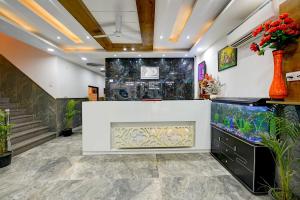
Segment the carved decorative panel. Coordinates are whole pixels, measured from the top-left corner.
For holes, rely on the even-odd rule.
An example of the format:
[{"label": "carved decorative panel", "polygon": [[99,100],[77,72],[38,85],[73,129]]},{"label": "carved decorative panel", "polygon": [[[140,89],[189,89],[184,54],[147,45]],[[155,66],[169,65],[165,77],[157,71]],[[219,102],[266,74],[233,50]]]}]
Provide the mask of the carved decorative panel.
[{"label": "carved decorative panel", "polygon": [[112,127],[112,148],[147,148],[180,147],[192,147],[194,144],[194,125],[181,125],[179,126],[173,125],[169,126],[164,126],[142,127]]}]

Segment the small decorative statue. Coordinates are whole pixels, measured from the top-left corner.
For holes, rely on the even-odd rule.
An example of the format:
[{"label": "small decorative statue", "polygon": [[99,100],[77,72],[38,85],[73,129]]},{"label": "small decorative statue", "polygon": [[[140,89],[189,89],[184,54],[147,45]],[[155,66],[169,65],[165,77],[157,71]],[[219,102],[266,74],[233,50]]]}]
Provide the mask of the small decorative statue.
[{"label": "small decorative statue", "polygon": [[205,74],[205,78],[200,82],[200,87],[201,91],[200,97],[203,98],[208,99],[212,96],[210,95],[218,95],[221,91],[221,89],[223,85],[218,79],[214,79],[212,76],[212,75]]}]

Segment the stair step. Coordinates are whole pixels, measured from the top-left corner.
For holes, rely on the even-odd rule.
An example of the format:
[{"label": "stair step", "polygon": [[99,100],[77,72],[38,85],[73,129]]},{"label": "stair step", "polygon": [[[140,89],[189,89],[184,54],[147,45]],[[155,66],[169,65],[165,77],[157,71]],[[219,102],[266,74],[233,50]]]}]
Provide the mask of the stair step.
[{"label": "stair step", "polygon": [[17,109],[18,108],[18,104],[14,103],[0,103],[0,109],[4,110],[7,109]]},{"label": "stair step", "polygon": [[8,103],[9,102],[9,98],[7,98],[1,97],[0,100],[1,103]]},{"label": "stair step", "polygon": [[10,139],[12,145],[37,136],[48,132],[48,127],[38,127],[34,128],[23,131],[17,133],[11,134]]},{"label": "stair step", "polygon": [[11,124],[16,124],[28,122],[33,121],[33,115],[20,115],[16,116],[12,116],[10,119]]},{"label": "stair step", "polygon": [[13,125],[11,132],[14,133],[20,132],[30,129],[35,128],[41,126],[42,126],[42,125],[41,121],[37,120],[36,121],[32,121],[18,124]]},{"label": "stair step", "polygon": [[26,110],[24,109],[11,109],[10,112],[10,116],[15,116],[22,115],[26,114]]},{"label": "stair step", "polygon": [[13,156],[15,156],[30,149],[35,147],[48,141],[55,138],[56,136],[56,132],[47,132],[49,133],[42,134],[34,137],[12,145],[13,152]]}]

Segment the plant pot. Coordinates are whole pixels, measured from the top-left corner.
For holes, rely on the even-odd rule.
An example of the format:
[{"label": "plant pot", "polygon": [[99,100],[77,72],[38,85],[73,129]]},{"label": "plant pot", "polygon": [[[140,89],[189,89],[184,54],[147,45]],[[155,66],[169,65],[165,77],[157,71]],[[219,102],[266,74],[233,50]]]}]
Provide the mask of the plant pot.
[{"label": "plant pot", "polygon": [[61,135],[65,137],[71,136],[73,133],[71,128],[66,128],[68,129],[64,129],[61,131]]},{"label": "plant pot", "polygon": [[269,96],[273,99],[284,99],[286,96],[287,98],[287,89],[286,82],[283,76],[282,66],[282,62],[284,51],[282,50],[277,50],[272,52],[273,53],[274,67],[274,74],[273,78],[272,83],[269,90]]},{"label": "plant pot", "polygon": [[12,154],[12,152],[8,151],[10,152],[3,153],[5,154],[0,154],[0,168],[6,167],[7,166],[11,164]]}]

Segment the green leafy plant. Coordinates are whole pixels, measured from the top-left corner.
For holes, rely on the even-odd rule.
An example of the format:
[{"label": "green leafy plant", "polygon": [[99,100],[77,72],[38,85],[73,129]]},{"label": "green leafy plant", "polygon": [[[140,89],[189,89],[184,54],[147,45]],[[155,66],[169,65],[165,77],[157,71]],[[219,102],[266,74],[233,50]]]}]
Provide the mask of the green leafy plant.
[{"label": "green leafy plant", "polygon": [[294,173],[292,166],[292,164],[296,158],[293,153],[293,148],[296,142],[300,136],[300,127],[299,122],[293,122],[295,121],[284,117],[276,117],[274,116],[270,118],[270,123],[271,129],[269,134],[261,134],[262,140],[262,144],[270,148],[274,152],[274,156],[275,162],[278,168],[279,180],[279,188],[272,188],[272,195],[278,200],[291,200],[294,198],[291,187],[291,179]]},{"label": "green leafy plant", "polygon": [[253,125],[250,123],[252,122],[246,121],[244,122],[244,126],[239,130],[247,136],[250,136],[248,135],[253,129]]},{"label": "green leafy plant", "polygon": [[7,140],[9,133],[9,131],[11,127],[11,125],[6,125],[6,113],[0,109],[0,154],[2,154],[6,152],[7,152]]},{"label": "green leafy plant", "polygon": [[214,116],[214,122],[218,123],[219,122],[219,118],[220,118],[218,113],[215,113]]},{"label": "green leafy plant", "polygon": [[69,100],[67,103],[66,107],[65,120],[65,128],[72,128],[73,124],[73,120],[76,114],[81,113],[77,110],[76,109],[76,105],[80,102],[73,100]]}]

